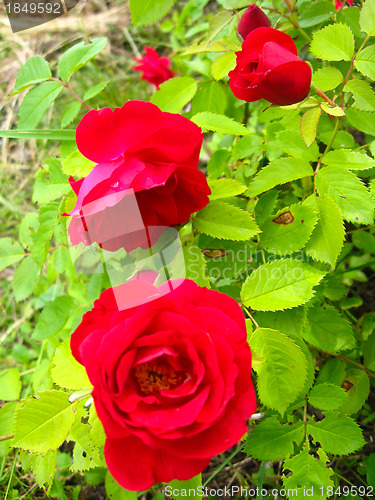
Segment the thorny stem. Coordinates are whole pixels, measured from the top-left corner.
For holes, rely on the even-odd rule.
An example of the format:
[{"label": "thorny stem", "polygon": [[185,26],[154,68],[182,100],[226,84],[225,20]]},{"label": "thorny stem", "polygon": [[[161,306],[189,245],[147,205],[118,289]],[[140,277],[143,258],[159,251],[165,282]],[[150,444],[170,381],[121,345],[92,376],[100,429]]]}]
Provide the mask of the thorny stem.
[{"label": "thorny stem", "polygon": [[328,103],[332,106],[335,107],[336,107],[336,104],[322,91],[317,87],[315,87],[315,89],[316,93]]},{"label": "thorny stem", "polygon": [[367,42],[371,36],[367,35],[362,44],[353,58],[351,62],[351,64],[343,83],[343,87],[340,104],[340,107],[343,108],[344,100],[344,89],[350,77],[353,70],[355,61],[359,54],[362,50],[364,46]]},{"label": "thorny stem", "polygon": [[53,77],[51,77],[51,80],[56,81],[58,82],[72,94],[85,108],[89,110],[89,111],[93,109],[84,101],[83,101],[69,85],[68,83],[62,81],[57,78]]}]

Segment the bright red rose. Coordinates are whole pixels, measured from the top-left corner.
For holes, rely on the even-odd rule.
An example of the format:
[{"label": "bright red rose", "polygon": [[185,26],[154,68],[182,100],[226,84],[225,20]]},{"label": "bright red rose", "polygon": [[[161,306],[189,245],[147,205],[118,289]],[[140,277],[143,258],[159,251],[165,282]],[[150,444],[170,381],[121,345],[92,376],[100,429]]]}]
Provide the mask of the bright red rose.
[{"label": "bright red rose", "polygon": [[262,27],[270,27],[270,22],[268,18],[264,12],[255,4],[251,4],[247,9],[242,16],[238,25],[238,32],[244,40],[247,36],[251,31],[257,28]]},{"label": "bright red rose", "polygon": [[148,102],[138,101],[128,101],[122,108],[94,110],[87,113],[77,127],[76,138],[79,151],[89,159],[98,163],[86,178],[75,181],[71,177],[70,182],[77,196],[76,207],[68,215],[73,216],[68,232],[73,246],[83,242],[86,246],[95,241],[101,244],[103,248],[112,251],[125,247],[130,238],[130,234],[151,226],[172,226],[187,222],[191,214],[207,205],[210,191],[204,174],[198,170],[199,157],[203,136],[201,129],[192,122],[180,115],[163,112],[156,106]]},{"label": "bright red rose", "polygon": [[[342,8],[343,4],[341,0],[336,0],[335,6],[337,10],[340,10]],[[352,6],[354,2],[354,0],[346,0],[346,4],[350,6]]]},{"label": "bright red rose", "polygon": [[237,57],[237,64],[234,70],[229,73],[229,85],[234,95],[238,98],[249,102],[256,101],[262,98],[276,105],[288,105],[296,103],[302,100],[308,95],[311,83],[312,72],[309,65],[297,56],[297,51],[294,41],[289,35],[272,28],[261,27],[251,31],[243,43],[241,51],[236,53]]},{"label": "bright red rose", "polygon": [[171,62],[168,57],[159,57],[158,53],[153,48],[149,47],[145,47],[146,54],[140,58],[133,58],[139,65],[134,67],[134,70],[138,71],[143,72],[141,79],[145,80],[159,88],[160,84],[175,76],[175,74],[170,68]]},{"label": "bright red rose", "polygon": [[133,280],[115,289],[116,299],[122,293],[127,296],[163,295],[150,302],[119,312],[112,288],[104,291],[94,305],[93,310],[85,314],[80,325],[72,335],[71,346],[74,357],[85,367],[94,389],[92,394],[97,412],[106,432],[105,459],[111,474],[124,487],[130,490],[145,490],[157,482],[168,482],[174,478],[186,480],[201,472],[210,463],[210,458],[236,444],[247,431],[246,419],[255,411],[256,401],[251,376],[251,353],[247,342],[244,316],[236,301],[224,294],[200,287],[190,280],[183,281],[179,287],[168,293],[171,281],[157,287],[145,281]]}]

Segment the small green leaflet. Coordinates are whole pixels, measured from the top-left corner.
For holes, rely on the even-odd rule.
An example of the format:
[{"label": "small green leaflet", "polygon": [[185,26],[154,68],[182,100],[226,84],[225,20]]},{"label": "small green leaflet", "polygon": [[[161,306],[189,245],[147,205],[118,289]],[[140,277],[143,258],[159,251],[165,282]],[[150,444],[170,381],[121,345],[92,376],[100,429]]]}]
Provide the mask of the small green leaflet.
[{"label": "small green leaflet", "polygon": [[226,52],[227,49],[226,49],[222,43],[218,42],[217,42],[204,41],[200,43],[196,43],[190,46],[190,47],[183,51],[182,55],[187,55],[203,53],[209,52],[208,53],[212,52],[216,53],[217,52]]},{"label": "small green leaflet", "polygon": [[347,455],[363,447],[366,443],[363,438],[361,430],[358,424],[351,418],[347,416],[340,416],[339,413],[331,412],[327,412],[324,419],[318,422],[308,421],[307,427],[308,431],[313,437],[315,441],[320,443],[325,452],[337,455]]},{"label": "small green leaflet", "polygon": [[364,347],[363,352],[364,360],[364,364],[369,370],[374,371],[375,371],[375,332],[368,337],[368,338]]},{"label": "small green leaflet", "polygon": [[15,242],[13,244],[11,238],[0,238],[0,271],[9,266],[18,262],[24,258],[25,254],[23,249],[19,243]]},{"label": "small green leaflet", "polygon": [[301,117],[300,126],[300,131],[303,139],[305,143],[308,147],[312,145],[315,140],[317,131],[317,127],[321,114],[321,107],[316,107],[309,110]]},{"label": "small green leaflet", "polygon": [[179,113],[184,107],[194,96],[198,88],[195,79],[188,77],[177,77],[168,80],[160,85],[160,90],[155,91],[152,97],[151,102],[159,107],[163,111],[173,113]]},{"label": "small green leaflet", "polygon": [[252,156],[253,154],[257,154],[261,152],[261,147],[262,141],[258,136],[254,134],[255,135],[250,135],[243,137],[233,146],[232,153],[231,161],[236,161],[240,159]]},{"label": "small green leaflet", "polygon": [[73,423],[75,413],[74,406],[70,404],[68,399],[69,394],[59,391],[52,390],[42,392],[39,399],[29,399],[24,401],[24,406],[18,409],[15,420],[15,434],[13,442],[13,446],[28,451],[44,454],[51,450],[55,450],[60,447],[67,436]]},{"label": "small green leaflet", "polygon": [[89,420],[88,421],[91,426],[91,430],[90,432],[91,436],[91,440],[94,446],[99,447],[103,447],[105,443],[106,437],[103,425],[97,415],[94,402],[90,406]]},{"label": "small green leaflet", "polygon": [[313,81],[314,85],[324,92],[335,89],[339,85],[343,82],[343,76],[337,68],[329,66],[327,66],[317,70],[313,75]]},{"label": "small green leaflet", "polygon": [[91,424],[82,422],[82,417],[86,417],[86,412],[85,414],[80,406],[77,410],[77,414],[68,439],[76,442],[75,443],[73,454],[73,463],[69,470],[75,472],[88,470],[92,468],[100,466],[100,450],[92,443],[90,430],[92,429]]},{"label": "small green leaflet", "polygon": [[109,470],[106,475],[105,482],[105,487],[106,493],[109,499],[110,500],[137,500],[139,494],[135,491],[129,491],[121,487],[117,482],[111,475]]},{"label": "small green leaflet", "polygon": [[297,204],[290,207],[284,208],[263,223],[260,228],[262,232],[260,236],[260,241],[263,248],[269,252],[281,255],[290,254],[304,247],[313,231],[318,219],[316,208],[301,204]]},{"label": "small green leaflet", "polygon": [[195,115],[190,120],[203,129],[207,130],[221,133],[225,134],[238,135],[248,135],[252,133],[245,126],[229,117],[215,113],[207,112],[203,112]]},{"label": "small green leaflet", "polygon": [[368,397],[370,388],[370,383],[369,378],[366,372],[362,369],[358,368],[354,366],[349,366],[346,371],[346,375],[345,380],[353,384],[347,392],[349,397],[349,401],[340,407],[340,412],[347,414],[352,414],[356,412],[361,408]]},{"label": "small green leaflet", "polygon": [[282,460],[286,457],[294,453],[294,442],[299,446],[302,442],[304,434],[303,422],[291,425],[285,424],[281,425],[276,416],[272,416],[258,423],[251,431],[244,450],[245,453],[258,460],[267,461],[277,461]]},{"label": "small green leaflet", "polygon": [[[33,189],[32,202],[37,202],[42,205],[60,198],[71,190],[70,184],[68,182],[68,178],[62,171],[60,163],[56,158],[48,158],[43,166],[43,170],[38,172],[38,176],[34,184]],[[46,171],[48,169],[49,177],[48,181],[46,178]]]},{"label": "small green leaflet", "polygon": [[331,61],[350,61],[354,54],[354,37],[349,27],[340,23],[329,25],[314,33],[311,45],[311,52],[319,59]]},{"label": "small green leaflet", "polygon": [[95,163],[85,157],[78,151],[74,151],[62,160],[62,170],[66,175],[70,175],[76,177],[86,177],[91,171],[95,165]]},{"label": "small green leaflet", "polygon": [[[177,499],[182,497],[183,498],[202,498],[202,494],[200,492],[199,487],[202,487],[202,478],[201,474],[199,474],[188,480],[181,481],[176,479],[173,480],[168,483],[172,488],[173,492],[173,498]],[[181,494],[178,493],[180,490]],[[188,495],[185,493],[188,492]]]},{"label": "small green leaflet", "polygon": [[72,354],[70,347],[70,340],[68,339],[57,347],[52,363],[54,365],[51,370],[51,375],[55,384],[61,387],[68,389],[77,390],[90,389],[92,386],[88,378],[85,368],[79,363],[75,359]]},{"label": "small green leaflet", "polygon": [[46,454],[42,455],[38,454],[30,454],[29,457],[31,461],[31,469],[34,476],[40,488],[44,486],[50,487],[53,481],[56,466],[57,450],[49,450]]},{"label": "small green leaflet", "polygon": [[58,219],[59,215],[60,204],[55,202],[50,202],[40,208],[39,215],[39,227],[37,231],[33,232],[32,236],[33,242],[30,246],[30,251],[36,263],[41,267],[45,261],[48,251],[50,241],[52,237],[53,231]]},{"label": "small green leaflet", "polygon": [[259,172],[251,182],[249,187],[248,194],[250,197],[257,196],[265,191],[267,191],[280,184],[284,184],[301,178],[313,175],[313,170],[309,163],[298,158],[282,158],[273,161]]},{"label": "small green leaflet", "polygon": [[[0,436],[8,435],[13,433],[14,419],[15,410],[19,404],[18,401],[5,404],[0,408]],[[11,446],[11,440],[0,441],[0,457],[3,457],[7,455]]]},{"label": "small green leaflet", "polygon": [[235,180],[229,179],[219,179],[217,180],[209,180],[208,183],[211,190],[211,195],[209,195],[209,199],[212,200],[227,198],[241,194],[246,191],[247,187],[239,182]]},{"label": "small green leaflet", "polygon": [[200,112],[215,112],[219,114],[224,114],[227,107],[227,95],[225,90],[223,86],[215,81],[201,83],[199,87],[199,91],[196,93],[192,102],[192,113],[196,114]]},{"label": "small green leaflet", "polygon": [[65,108],[65,109],[61,118],[61,127],[64,128],[72,122],[74,121],[74,120],[78,115],[81,109],[82,105],[79,101],[75,101]]},{"label": "small green leaflet", "polygon": [[176,0],[145,0],[140,2],[139,0],[130,0],[130,9],[132,21],[135,26],[149,25],[154,23],[166,15],[173,6]]},{"label": "small green leaflet", "polygon": [[323,111],[331,116],[345,116],[345,111],[339,106],[332,106],[329,104],[325,102],[322,102],[320,106]]},{"label": "small green leaflet", "polygon": [[25,299],[30,296],[34,289],[37,283],[37,278],[39,273],[39,269],[32,256],[27,256],[18,266],[13,276],[12,282],[12,286],[16,301],[20,301]]},{"label": "small green leaflet", "polygon": [[235,53],[231,52],[226,53],[221,55],[216,58],[213,62],[211,66],[211,72],[216,81],[227,77],[229,72],[235,68],[236,64],[236,57]]},{"label": "small green leaflet", "polygon": [[259,396],[263,403],[268,407],[276,410],[282,414],[296,398],[304,386],[307,373],[307,368],[306,359],[300,348],[287,336],[275,330],[266,328],[258,328],[251,334],[249,342],[251,348],[264,362],[258,365],[255,369],[258,375],[257,384]]},{"label": "small green leaflet", "polygon": [[190,245],[188,246],[184,246],[183,249],[185,263],[186,273],[186,278],[194,281],[200,286],[204,286],[210,288],[210,282],[206,274],[206,262],[203,255],[201,250],[198,246],[194,245]]},{"label": "small green leaflet", "polygon": [[[313,455],[309,454],[309,446],[305,444],[303,450],[297,455],[291,458],[286,459],[283,467],[283,471],[292,471],[287,476],[283,475],[283,484],[285,489],[293,490],[297,490],[296,498],[305,498],[304,492],[309,491],[313,491],[313,496],[308,496],[313,500],[325,500],[327,497],[326,492],[328,487],[335,487],[331,477],[334,473],[332,469],[327,467],[328,458],[325,452],[321,449],[317,450],[318,459]],[[323,495],[320,493],[323,491]]]},{"label": "small green leaflet", "polygon": [[273,328],[291,337],[295,340],[297,338],[301,338],[301,333],[305,325],[306,319],[306,314],[304,306],[301,307],[279,311],[272,312],[270,311],[257,311],[255,318],[256,320],[262,327]]},{"label": "small green leaflet", "polygon": [[0,399],[6,401],[11,401],[19,399],[22,387],[22,383],[20,378],[20,374],[17,368],[12,368],[7,370],[0,372]]},{"label": "small green leaflet", "polygon": [[363,80],[354,79],[356,80],[349,80],[343,89],[347,92],[348,91],[353,94],[354,101],[353,107],[360,110],[365,111],[375,111],[375,95],[369,83]]},{"label": "small green leaflet", "polygon": [[364,48],[357,56],[354,64],[356,69],[364,75],[368,77],[375,81],[375,45],[371,45],[371,46]]},{"label": "small green leaflet", "polygon": [[361,30],[370,36],[374,35],[375,31],[375,4],[374,0],[366,0],[362,7],[360,14],[359,22]]},{"label": "small green leaflet", "polygon": [[345,238],[345,230],[342,217],[335,203],[327,196],[320,198],[312,195],[303,203],[315,208],[319,215],[319,220],[309,240],[306,245],[305,250],[309,256],[318,261],[328,263],[334,267],[343,246]]},{"label": "small green leaflet", "polygon": [[46,60],[39,56],[36,56],[31,59],[27,60],[25,64],[20,70],[17,75],[14,91],[12,95],[21,92],[30,86],[44,81],[50,79],[52,75],[50,68]]},{"label": "small green leaflet", "polygon": [[45,129],[43,130],[0,130],[0,137],[5,137],[18,139],[20,140],[35,139],[60,140],[64,141],[66,140],[71,141],[75,141],[75,130],[67,130],[69,129],[62,130],[58,129],[54,130]]},{"label": "small green leaflet", "polygon": [[322,159],[322,163],[328,166],[335,167],[344,167],[350,170],[363,170],[375,167],[375,159],[365,153],[357,151],[353,151],[346,149],[339,149],[331,151],[325,155]]},{"label": "small green leaflet", "polygon": [[311,405],[321,410],[336,410],[346,402],[348,401],[349,397],[344,389],[335,384],[329,383],[322,383],[315,386],[310,392],[308,396],[309,401]]},{"label": "small green leaflet", "polygon": [[337,385],[341,387],[345,379],[346,373],[346,366],[344,362],[338,358],[335,357],[328,360],[320,369],[317,376],[316,385],[327,383],[333,384]]},{"label": "small green leaflet", "polygon": [[33,88],[27,93],[22,102],[18,113],[20,118],[18,124],[18,129],[32,129],[36,127],[49,107],[54,101],[63,89],[63,86],[58,82],[53,81],[51,82],[45,82]]},{"label": "small green leaflet", "polygon": [[358,110],[358,109],[351,108],[346,111],[346,115],[351,126],[365,133],[370,135],[375,136],[375,113],[367,112]]},{"label": "small green leaflet", "polygon": [[303,11],[303,13],[299,21],[299,25],[301,28],[305,28],[317,25],[331,18],[335,13],[335,9],[331,1],[320,1],[319,2],[308,5],[307,9]]},{"label": "small green leaflet", "polygon": [[259,229],[252,216],[243,210],[223,202],[214,201],[209,203],[203,210],[199,211],[197,215],[193,220],[194,227],[199,231],[213,237],[223,239],[228,239],[238,241],[243,241],[248,240],[258,233]]},{"label": "small green leaflet", "polygon": [[68,82],[72,75],[100,53],[107,45],[107,38],[104,37],[100,38],[96,38],[92,39],[92,43],[86,44],[83,42],[78,43],[66,51],[61,57],[58,64],[58,68],[59,74],[63,81]]},{"label": "small green leaflet", "polygon": [[315,182],[317,190],[320,196],[328,195],[337,205],[344,219],[350,222],[366,224],[372,224],[374,215],[375,201],[361,180],[353,173],[342,168],[330,167],[325,167],[319,171],[315,177]]},{"label": "small green leaflet", "polygon": [[333,307],[327,304],[315,304],[308,312],[306,327],[302,335],[305,340],[311,345],[323,350],[335,353],[354,348],[356,344],[353,330],[350,324],[341,313]]},{"label": "small green leaflet", "polygon": [[108,81],[104,81],[106,82],[102,82],[90,88],[84,95],[83,100],[86,101],[90,100],[91,99],[104,90],[106,87],[110,82]]},{"label": "small green leaflet", "polygon": [[300,158],[309,162],[313,162],[317,160],[319,156],[319,149],[316,143],[315,143],[308,147],[303,140],[300,133],[294,130],[285,130],[278,133],[277,138],[281,150],[295,158]]},{"label": "small green leaflet", "polygon": [[72,313],[72,309],[74,305],[74,301],[72,297],[68,296],[61,296],[56,298],[51,302],[47,304],[40,314],[33,333],[32,338],[38,340],[44,340],[56,334],[66,323]]},{"label": "small green leaflet", "polygon": [[317,285],[323,277],[325,273],[305,263],[291,259],[283,259],[264,264],[259,267],[248,277],[243,285],[241,293],[241,299],[244,305],[256,310],[273,311],[296,307],[308,301],[314,294],[313,287]]}]

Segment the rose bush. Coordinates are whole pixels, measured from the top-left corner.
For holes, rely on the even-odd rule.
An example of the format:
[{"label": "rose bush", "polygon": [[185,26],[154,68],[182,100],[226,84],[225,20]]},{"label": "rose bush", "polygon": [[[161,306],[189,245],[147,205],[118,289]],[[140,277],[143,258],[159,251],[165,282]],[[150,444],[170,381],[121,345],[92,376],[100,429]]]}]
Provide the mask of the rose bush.
[{"label": "rose bush", "polygon": [[229,73],[229,85],[234,95],[238,98],[248,102],[256,101],[262,98],[276,105],[288,105],[296,103],[302,100],[308,95],[311,83],[312,72],[310,66],[297,56],[297,50],[293,39],[287,34],[272,28],[260,27],[250,32],[242,44],[242,50],[236,53],[236,68]]},{"label": "rose bush", "polygon": [[145,80],[154,85],[159,89],[160,84],[175,76],[175,73],[170,69],[171,63],[170,59],[167,57],[160,57],[155,49],[151,47],[145,47],[146,54],[139,58],[133,58],[139,64],[133,68],[135,71],[139,71],[143,73],[141,79]]},{"label": "rose bush", "polygon": [[246,330],[244,316],[236,301],[222,293],[199,287],[192,281],[186,280],[176,289],[168,293],[170,282],[157,287],[144,280],[133,280],[115,289],[117,300],[119,295],[135,297],[163,294],[154,301],[119,312],[113,290],[105,290],[94,304],[93,310],[85,314],[80,325],[71,337],[71,346],[74,357],[84,366],[94,387],[92,394],[97,412],[106,432],[105,457],[110,472],[123,487],[132,490],[145,490],[157,482],[188,479],[201,472],[210,462],[210,458],[236,444],[247,431],[246,419],[255,411],[256,401],[251,376],[251,352],[246,340]]},{"label": "rose bush", "polygon": [[135,197],[143,222],[144,226],[174,226],[188,221],[191,214],[207,205],[210,191],[204,174],[198,170],[199,156],[203,135],[200,128],[186,118],[180,115],[163,112],[152,103],[140,101],[129,101],[121,108],[112,109],[104,108],[98,111],[90,111],[83,117],[77,128],[76,137],[78,148],[88,159],[98,163],[86,178],[75,181],[72,177],[69,182],[77,196],[75,207],[68,215],[73,216],[68,230],[72,245],[76,245],[81,242],[88,245],[95,241],[102,244],[103,248],[114,251],[126,246],[135,246],[130,235],[140,227],[133,227],[137,214],[134,207],[129,209],[129,196]]},{"label": "rose bush", "polygon": [[246,39],[247,35],[252,31],[257,28],[262,27],[270,27],[270,22],[268,18],[264,12],[255,4],[251,4],[246,10],[242,16],[238,25],[238,29],[237,30],[243,39]]}]

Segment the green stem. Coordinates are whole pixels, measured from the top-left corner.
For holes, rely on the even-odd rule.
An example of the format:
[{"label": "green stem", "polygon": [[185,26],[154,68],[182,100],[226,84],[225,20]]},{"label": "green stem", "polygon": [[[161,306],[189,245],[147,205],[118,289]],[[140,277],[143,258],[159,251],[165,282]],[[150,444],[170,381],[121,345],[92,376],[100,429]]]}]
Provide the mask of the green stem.
[{"label": "green stem", "polygon": [[68,84],[68,83],[62,81],[57,78],[52,77],[51,80],[59,82],[62,86],[68,90],[85,108],[89,110],[89,111],[93,109],[84,101],[79,97],[76,93]]},{"label": "green stem", "polygon": [[232,453],[208,478],[203,485],[204,488],[232,459],[244,448],[246,443],[244,443]]},{"label": "green stem", "polygon": [[256,500],[262,500],[263,498],[260,492],[263,488],[264,474],[265,473],[266,461],[263,461],[260,466],[258,477],[257,487],[258,489],[258,496],[257,494]]},{"label": "green stem", "polygon": [[341,121],[340,118],[337,118],[335,127],[331,137],[324,152],[322,156],[318,162],[314,175],[316,175],[318,172],[320,168],[322,161],[322,160],[324,157],[330,150],[334,141],[339,130]]}]

